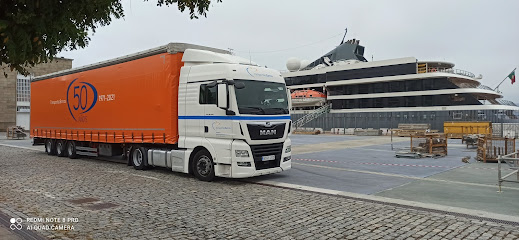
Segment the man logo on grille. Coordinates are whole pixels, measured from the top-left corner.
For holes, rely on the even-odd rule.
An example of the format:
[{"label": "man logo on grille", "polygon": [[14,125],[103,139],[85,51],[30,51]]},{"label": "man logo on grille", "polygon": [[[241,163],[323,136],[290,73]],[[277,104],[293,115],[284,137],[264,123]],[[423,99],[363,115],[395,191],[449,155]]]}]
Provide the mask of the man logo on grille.
[{"label": "man logo on grille", "polygon": [[14,229],[21,230],[22,228],[22,219],[20,218],[11,218],[10,221],[11,224],[10,227],[11,230],[16,230]]}]

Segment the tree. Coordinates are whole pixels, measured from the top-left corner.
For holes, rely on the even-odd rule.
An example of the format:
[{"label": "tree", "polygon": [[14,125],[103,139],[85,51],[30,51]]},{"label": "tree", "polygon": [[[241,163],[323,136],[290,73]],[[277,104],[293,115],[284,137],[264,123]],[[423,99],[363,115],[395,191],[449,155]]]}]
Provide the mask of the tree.
[{"label": "tree", "polygon": [[[6,72],[15,70],[24,75],[28,74],[27,67],[40,63],[51,61],[60,52],[64,50],[73,50],[87,46],[90,40],[89,31],[95,32],[98,27],[109,25],[113,18],[119,18],[124,17],[121,0],[1,0],[0,5],[0,67],[6,76]],[[157,6],[164,6],[177,5],[181,12],[189,9],[191,19],[206,16],[211,0],[157,0]]]}]

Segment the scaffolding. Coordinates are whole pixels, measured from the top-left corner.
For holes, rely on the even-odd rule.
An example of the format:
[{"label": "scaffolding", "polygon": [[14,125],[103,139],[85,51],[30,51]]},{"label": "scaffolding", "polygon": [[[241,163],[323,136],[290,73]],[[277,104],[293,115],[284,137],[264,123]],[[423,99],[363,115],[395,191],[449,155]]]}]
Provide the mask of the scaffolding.
[{"label": "scaffolding", "polygon": [[515,152],[515,144],[516,138],[506,138],[487,136],[481,136],[478,140],[477,160],[485,162],[497,162],[499,156],[511,154],[511,153]]}]

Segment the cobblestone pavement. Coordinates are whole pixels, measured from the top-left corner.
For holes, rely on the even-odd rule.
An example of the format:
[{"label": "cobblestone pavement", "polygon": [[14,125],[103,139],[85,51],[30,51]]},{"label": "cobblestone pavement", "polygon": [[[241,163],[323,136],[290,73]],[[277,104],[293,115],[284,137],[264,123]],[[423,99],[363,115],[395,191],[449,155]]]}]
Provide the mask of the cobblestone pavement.
[{"label": "cobblestone pavement", "polygon": [[39,152],[0,146],[0,210],[9,217],[32,218],[78,218],[78,223],[72,223],[74,230],[43,230],[38,232],[47,238],[118,239],[285,239],[519,239],[519,231],[516,226],[424,211],[403,207],[280,188],[222,179],[209,183],[199,181],[189,176],[159,169],[137,171],[123,164],[90,159],[76,159],[60,158]]}]

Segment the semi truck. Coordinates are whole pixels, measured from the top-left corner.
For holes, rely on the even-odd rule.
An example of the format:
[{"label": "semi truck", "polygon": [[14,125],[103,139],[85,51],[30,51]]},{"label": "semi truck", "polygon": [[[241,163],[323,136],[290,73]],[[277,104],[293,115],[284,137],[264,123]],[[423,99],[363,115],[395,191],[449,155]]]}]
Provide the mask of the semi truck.
[{"label": "semi truck", "polygon": [[279,71],[259,66],[249,60],[231,54],[224,50],[184,43],[170,43],[160,47],[97,63],[37,77],[31,81],[31,114],[30,133],[34,145],[44,145],[47,154],[70,158],[108,156],[120,156],[137,170],[143,170],[152,167],[166,167],[173,171],[191,174],[203,181],[212,181],[215,177],[244,178],[281,172],[291,169],[291,123],[289,110],[291,106],[290,94]]}]

